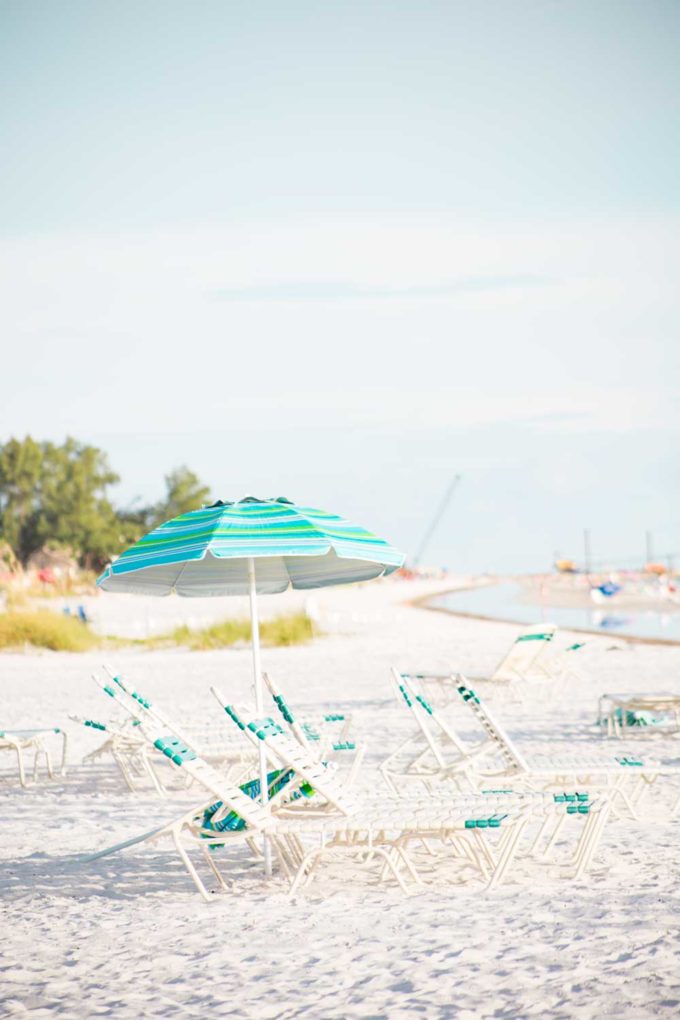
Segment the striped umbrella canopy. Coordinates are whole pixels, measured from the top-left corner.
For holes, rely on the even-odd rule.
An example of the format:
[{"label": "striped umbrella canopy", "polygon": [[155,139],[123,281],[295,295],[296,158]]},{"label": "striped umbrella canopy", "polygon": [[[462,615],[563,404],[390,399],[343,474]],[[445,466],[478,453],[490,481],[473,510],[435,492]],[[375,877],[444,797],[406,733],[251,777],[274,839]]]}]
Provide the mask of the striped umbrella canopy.
[{"label": "striped umbrella canopy", "polygon": [[[217,501],[213,505],[175,517],[144,536],[106,569],[97,582],[104,591],[165,596],[174,593],[186,597],[244,595],[250,596],[254,689],[257,712],[264,713],[257,594],[284,592],[288,588],[309,589],[367,580],[391,573],[404,563],[404,555],[368,531],[326,511],[296,505],[284,498],[262,500],[248,496],[236,502]],[[262,745],[259,750],[260,791],[263,803],[268,799],[266,759]],[[271,874],[271,852],[265,837],[264,844],[265,872]]]},{"label": "striped umbrella canopy", "polygon": [[140,593],[153,595],[210,596],[250,594],[250,559],[255,561],[256,592],[262,594],[282,592],[288,588],[309,589],[367,580],[392,572],[403,564],[404,556],[382,539],[332,513],[307,507],[298,507],[285,498],[263,500],[248,496],[238,502],[221,502],[174,518],[147,534],[118,558],[98,579],[99,586],[107,591]]}]

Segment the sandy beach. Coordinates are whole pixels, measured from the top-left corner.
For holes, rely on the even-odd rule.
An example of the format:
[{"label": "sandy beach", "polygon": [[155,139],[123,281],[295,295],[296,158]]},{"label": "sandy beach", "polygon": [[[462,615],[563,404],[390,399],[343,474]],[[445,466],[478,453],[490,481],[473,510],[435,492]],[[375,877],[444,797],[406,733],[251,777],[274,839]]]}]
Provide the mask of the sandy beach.
[{"label": "sandy beach", "polygon": [[680,0],[359,2],[180,0],[0,0],[0,78],[4,98],[0,198],[0,1020],[673,1020],[680,1017],[680,400],[679,182]]},{"label": "sandy beach", "polygon": [[[80,765],[82,757],[96,745],[97,736],[70,723],[72,763],[66,778],[21,792],[5,767],[0,784],[3,926],[0,996],[1,1016],[324,1018],[412,1017],[640,1017],[676,1015],[678,1007],[678,821],[610,822],[591,874],[579,882],[559,881],[549,868],[515,876],[494,893],[444,880],[407,899],[393,887],[378,886],[340,865],[328,867],[314,884],[290,901],[280,880],[264,885],[258,866],[244,866],[236,894],[217,894],[209,905],[200,900],[170,846],[137,847],[84,867],[73,856],[130,837],[188,808],[197,798],[179,789],[169,802],[126,791],[111,759]],[[389,581],[315,593],[313,608],[326,635],[303,647],[266,649],[264,662],[298,708],[312,712],[331,707],[353,712],[353,737],[372,741],[362,782],[378,785],[377,764],[411,728],[410,720],[391,695],[388,668],[459,669],[480,673],[494,666],[517,631],[513,625],[465,619],[406,605],[438,585]],[[600,740],[594,722],[598,694],[607,690],[679,689],[680,647],[626,644],[596,637],[579,652],[584,679],[556,692],[539,710],[506,700],[496,708],[525,752],[574,745],[618,752],[623,745]],[[101,664],[101,654],[27,653],[0,656],[4,725],[63,724],[69,711],[98,719],[110,710],[88,675]],[[246,648],[220,652],[120,651],[114,664],[142,690],[183,718],[218,712],[208,686],[216,682],[239,698],[249,697],[251,657]],[[103,631],[128,633],[134,616],[202,613],[192,600],[149,600],[101,595],[89,608]],[[678,763],[678,736],[644,736],[629,743],[639,753]],[[266,614],[305,605],[301,594],[261,599]],[[237,601],[212,600],[204,611],[221,615],[243,612]],[[377,717],[384,746],[374,743]]]}]

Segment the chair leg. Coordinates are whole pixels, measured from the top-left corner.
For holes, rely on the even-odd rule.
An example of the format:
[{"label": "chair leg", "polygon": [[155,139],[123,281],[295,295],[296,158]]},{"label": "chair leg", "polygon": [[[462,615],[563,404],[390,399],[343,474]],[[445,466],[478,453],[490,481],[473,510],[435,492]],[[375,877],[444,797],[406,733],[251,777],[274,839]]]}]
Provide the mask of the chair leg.
[{"label": "chair leg", "polygon": [[542,857],[543,860],[547,860],[552,849],[563,827],[567,817],[565,813],[559,818],[547,843]]},{"label": "chair leg", "polygon": [[514,831],[504,848],[487,888],[491,889],[501,884],[515,856],[516,850],[523,831],[526,824],[526,820],[521,820],[515,823]]},{"label": "chair leg", "polygon": [[122,752],[113,747],[111,749],[112,756],[121,774],[126,785],[131,792],[138,792],[134,782],[134,778],[133,765],[128,756],[123,754]]},{"label": "chair leg", "polygon": [[323,853],[325,848],[322,846],[309,851],[305,854],[300,863],[298,869],[289,889],[289,896],[292,897],[296,893],[307,876],[306,875],[307,867]]},{"label": "chair leg", "polygon": [[21,787],[26,789],[27,785],[21,748],[19,744],[14,745],[16,751],[18,768]]},{"label": "chair leg", "polygon": [[228,885],[216,863],[213,855],[210,851],[210,847],[204,844],[202,848],[204,855],[209,866],[216,878],[221,888],[225,891],[232,891],[233,887]]},{"label": "chair leg", "polygon": [[66,775],[67,758],[68,750],[68,736],[67,732],[62,730],[61,734],[62,740],[61,762],[60,767],[60,773],[62,777]]},{"label": "chair leg", "polygon": [[211,902],[211,898],[206,889],[180,840],[180,835],[182,826],[172,828],[172,837],[176,848],[185,866],[199,893],[206,902]]},{"label": "chair leg", "polygon": [[38,775],[38,761],[41,754],[44,758],[47,775],[50,780],[54,779],[54,774],[52,766],[51,759],[49,752],[43,745],[36,752],[34,760],[34,776],[33,774],[34,781],[37,781]]},{"label": "chair leg", "polygon": [[145,753],[143,756],[143,762],[144,768],[160,798],[164,798],[166,795],[165,789],[162,785],[153,766],[146,755]]}]

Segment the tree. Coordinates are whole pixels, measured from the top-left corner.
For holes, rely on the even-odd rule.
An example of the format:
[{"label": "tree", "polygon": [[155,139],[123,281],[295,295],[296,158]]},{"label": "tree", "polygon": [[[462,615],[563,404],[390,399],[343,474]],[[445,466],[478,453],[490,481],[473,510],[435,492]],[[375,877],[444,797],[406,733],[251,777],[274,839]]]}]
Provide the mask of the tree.
[{"label": "tree", "polygon": [[41,481],[43,476],[43,446],[28,436],[23,440],[11,439],[0,448],[0,535],[11,547],[19,559],[24,562],[36,547],[36,533]]},{"label": "tree", "polygon": [[61,447],[45,442],[45,472],[41,493],[41,511],[36,532],[41,544],[47,540],[72,547],[83,565],[89,569],[102,566],[120,548],[121,540],[119,522],[113,505],[106,497],[106,488],[119,481],[119,476],[111,470],[106,454],[95,447],[81,444],[69,437]]},{"label": "tree", "polygon": [[29,436],[23,440],[11,439],[0,448],[0,531],[3,538],[12,546],[23,563],[46,542],[70,547],[85,567],[99,567],[121,548],[123,539],[115,509],[106,496],[106,488],[120,479],[111,469],[106,456],[101,450],[69,438],[60,446],[50,442],[37,443]]},{"label": "tree", "polygon": [[209,490],[187,466],[180,466],[165,477],[166,497],[156,505],[134,505],[117,510],[107,496],[108,487],[119,481],[119,477],[110,467],[106,454],[99,449],[68,437],[61,446],[50,442],[36,442],[28,435],[23,441],[13,438],[0,447],[0,538],[10,545],[24,565],[31,555],[47,543],[56,546],[69,547],[85,568],[99,568],[154,527],[168,519],[198,508],[209,499]]},{"label": "tree", "polygon": [[154,509],[153,518],[153,526],[157,526],[166,521],[180,515],[199,508],[209,501],[210,490],[187,466],[180,466],[165,476],[166,496]]}]

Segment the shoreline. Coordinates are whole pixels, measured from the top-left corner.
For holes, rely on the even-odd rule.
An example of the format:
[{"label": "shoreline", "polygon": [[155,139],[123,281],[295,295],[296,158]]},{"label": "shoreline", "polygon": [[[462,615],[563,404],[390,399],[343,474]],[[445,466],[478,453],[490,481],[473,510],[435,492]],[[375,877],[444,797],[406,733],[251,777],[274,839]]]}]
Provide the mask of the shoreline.
[{"label": "shoreline", "polygon": [[[480,587],[490,587],[504,582],[497,580],[488,585],[468,585],[457,588],[450,588],[437,592],[418,596],[403,603],[411,607],[446,614],[451,616],[491,623],[499,623],[522,627],[528,625],[523,621],[505,617],[499,617],[436,606],[430,604],[432,599],[451,594],[458,594],[465,591],[475,590]],[[559,628],[566,631],[598,638],[614,638],[630,644],[638,644],[679,647],[680,641],[666,638],[653,638],[619,633],[610,635],[591,629],[570,626]],[[518,577],[512,579],[520,581]],[[546,609],[553,608],[547,605]]]}]

